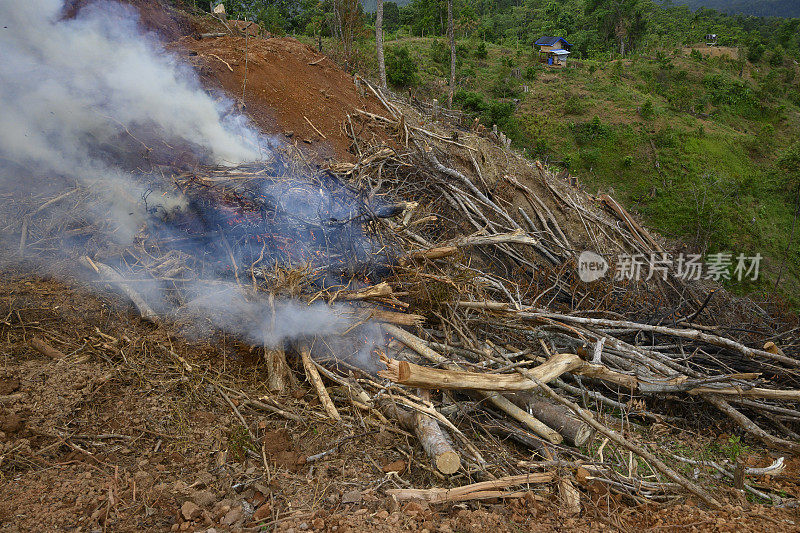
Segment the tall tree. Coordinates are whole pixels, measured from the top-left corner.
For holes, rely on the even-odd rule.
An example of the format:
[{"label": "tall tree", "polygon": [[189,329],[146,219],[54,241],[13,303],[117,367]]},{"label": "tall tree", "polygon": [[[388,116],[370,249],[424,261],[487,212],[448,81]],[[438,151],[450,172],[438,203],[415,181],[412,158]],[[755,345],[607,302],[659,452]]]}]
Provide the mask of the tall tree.
[{"label": "tall tree", "polygon": [[588,0],[586,4],[586,14],[595,24],[599,33],[609,39],[618,42],[620,54],[624,55],[627,49],[631,47],[635,41],[644,35],[646,28],[645,10],[648,4],[647,0]]},{"label": "tall tree", "polygon": [[340,40],[342,44],[345,66],[348,71],[351,67],[355,52],[354,43],[355,37],[363,23],[362,18],[362,13],[359,0],[332,0],[333,14],[333,29],[332,33]]},{"label": "tall tree", "polygon": [[453,0],[448,0],[448,22],[447,31],[450,49],[450,75],[448,97],[448,108],[452,108],[453,104],[453,98],[455,87],[456,55],[453,15]]},{"label": "tall tree", "polygon": [[384,55],[383,36],[383,0],[377,0],[376,13],[376,41],[378,65],[379,69],[380,85],[383,89],[387,87]]}]

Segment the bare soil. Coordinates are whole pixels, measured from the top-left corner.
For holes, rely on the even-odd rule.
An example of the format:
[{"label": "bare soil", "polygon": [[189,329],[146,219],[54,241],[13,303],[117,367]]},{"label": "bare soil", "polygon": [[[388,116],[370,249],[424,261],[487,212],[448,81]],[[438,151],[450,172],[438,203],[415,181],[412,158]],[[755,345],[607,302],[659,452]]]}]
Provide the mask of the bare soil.
[{"label": "bare soil", "polygon": [[274,133],[281,138],[309,149],[310,156],[323,160],[350,160],[353,153],[349,151],[352,141],[347,116],[355,114],[360,109],[375,113],[383,110],[373,95],[361,95],[354,84],[354,79],[329,59],[308,46],[290,38],[272,38],[260,39],[229,36],[199,40],[189,35],[170,46],[199,68],[201,78],[205,85],[222,87],[230,97],[241,100],[244,87],[244,110],[261,130]]}]

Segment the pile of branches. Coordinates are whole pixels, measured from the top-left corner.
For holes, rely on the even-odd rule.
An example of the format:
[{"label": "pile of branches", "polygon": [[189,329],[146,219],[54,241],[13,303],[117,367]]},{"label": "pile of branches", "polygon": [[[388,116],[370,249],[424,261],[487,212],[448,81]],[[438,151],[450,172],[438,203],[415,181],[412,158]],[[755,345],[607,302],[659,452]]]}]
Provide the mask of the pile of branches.
[{"label": "pile of branches", "polygon": [[[421,465],[442,482],[460,475],[479,482],[452,489],[411,489],[399,483],[388,491],[398,499],[422,498],[437,502],[520,496],[515,487],[558,479],[558,488],[566,505],[578,506],[579,496],[573,482],[595,481],[633,501],[672,499],[688,491],[712,507],[721,505],[713,495],[683,475],[675,465],[699,463],[695,459],[655,452],[631,435],[641,424],[690,426],[700,418],[727,418],[744,432],[776,451],[800,452],[800,418],[795,323],[768,313],[750,300],[733,298],[719,288],[682,281],[673,273],[645,282],[581,282],[576,275],[576,254],[585,246],[602,253],[664,253],[664,246],[608,195],[592,199],[537,164],[530,164],[486,138],[424,129],[418,117],[360,79],[387,110],[381,115],[360,111],[344,124],[359,160],[322,170],[310,165],[299,151],[275,161],[235,168],[206,168],[178,174],[169,180],[169,192],[183,198],[179,208],[152,207],[152,220],[133,246],[82,261],[102,278],[125,292],[147,320],[164,320],[164,313],[147,301],[135,282],[145,278],[170,286],[180,307],[188,301],[187,288],[204,282],[234,292],[269,330],[262,312],[275,314],[281,297],[326,306],[343,321],[336,334],[303,335],[286,342],[245,339],[264,348],[268,388],[280,394],[296,381],[291,364],[296,360],[314,387],[328,418],[342,420],[337,403],[346,402],[369,414],[373,424],[385,427],[395,424],[417,437],[431,463]],[[700,462],[760,498],[781,504],[781,497],[747,480],[748,476],[780,473],[781,459],[768,469]],[[507,158],[521,174],[486,177],[484,162],[487,156]],[[357,122],[391,139],[391,145],[369,145],[354,132]],[[27,216],[19,248],[24,251],[31,217]],[[57,237],[38,234],[37,243]],[[331,383],[342,393],[330,395]]]},{"label": "pile of branches", "polygon": [[[359,390],[360,402],[391,414],[415,432],[439,471],[450,474],[458,468],[485,475],[501,465],[488,462],[452,420],[470,421],[485,447],[497,436],[514,440],[542,456],[543,461],[502,465],[512,477],[530,471],[530,467],[579,466],[627,497],[663,499],[680,490],[689,491],[711,506],[719,505],[712,495],[680,474],[674,463],[698,463],[690,458],[672,456],[670,465],[645,447],[622,435],[630,420],[687,425],[703,416],[710,422],[725,416],[743,432],[777,451],[800,452],[798,380],[800,376],[792,318],[771,316],[753,301],[731,297],[717,286],[683,281],[672,271],[646,282],[583,284],[576,277],[577,244],[607,253],[665,253],[664,246],[609,196],[601,195],[593,202],[536,163],[524,177],[549,196],[545,199],[522,180],[508,174],[488,184],[478,159],[485,154],[454,134],[411,125],[412,115],[373,89],[386,108],[384,116],[359,111],[358,119],[375,123],[398,141],[395,150],[379,147],[355,165],[338,168],[345,178],[372,188],[390,190],[422,205],[399,220],[381,222],[401,240],[405,250],[390,282],[394,295],[426,320],[416,331],[383,325],[391,341],[382,361],[388,368],[377,374],[385,381],[363,376],[375,395],[365,394],[352,382],[342,384]],[[723,477],[737,478],[737,487],[778,504],[782,498],[744,482],[742,477],[780,471],[782,460],[765,470],[704,463]],[[609,442],[641,458],[649,471],[637,474],[631,460],[587,458],[591,440],[602,448]],[[570,234],[562,228],[565,216],[555,216],[553,204],[584,225],[585,236]],[[419,493],[397,490],[394,496],[444,498],[438,491]],[[621,422],[591,411],[591,405],[599,412],[618,412]],[[365,152],[351,127],[354,150]],[[389,407],[384,391],[397,391]],[[512,211],[516,198],[528,205]],[[562,493],[569,500],[570,487],[561,487]]]}]

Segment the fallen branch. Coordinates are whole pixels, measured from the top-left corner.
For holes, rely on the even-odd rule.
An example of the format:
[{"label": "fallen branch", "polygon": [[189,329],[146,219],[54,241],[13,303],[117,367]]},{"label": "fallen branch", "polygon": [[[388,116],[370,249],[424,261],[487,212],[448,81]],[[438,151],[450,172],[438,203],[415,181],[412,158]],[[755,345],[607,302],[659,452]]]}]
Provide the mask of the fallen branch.
[{"label": "fallen branch", "polygon": [[547,318],[581,324],[594,326],[631,329],[661,334],[703,342],[723,348],[729,349],[749,358],[760,357],[780,362],[793,367],[800,367],[800,360],[779,354],[775,354],[759,349],[750,348],[731,339],[705,333],[696,329],[679,329],[656,325],[646,324],[629,321],[588,318],[547,312],[519,312],[518,317],[526,319],[534,319]]},{"label": "fallen branch", "polygon": [[724,413],[746,431],[767,445],[767,446],[789,450],[795,453],[800,453],[800,443],[798,443],[783,439],[771,435],[757,425],[746,416],[734,408],[724,399],[713,394],[704,394],[703,398]]},{"label": "fallen branch", "polygon": [[67,356],[64,353],[54,348],[40,339],[34,337],[29,342],[32,348],[44,355],[53,359],[59,360]]},{"label": "fallen branch", "polygon": [[331,399],[315,365],[311,357],[310,347],[305,343],[300,343],[299,350],[305,371],[307,377],[314,387],[323,406],[329,417],[335,420],[341,420],[341,417]]},{"label": "fallen branch", "polygon": [[503,489],[528,484],[538,484],[551,482],[555,477],[553,473],[543,472],[511,476],[495,480],[476,483],[450,489],[441,488],[421,489],[388,489],[386,493],[399,501],[410,500],[422,500],[433,503],[438,503],[477,500],[490,498],[519,497],[525,493],[514,493],[510,494],[503,492]]},{"label": "fallen branch", "polygon": [[576,404],[562,397],[541,381],[531,378],[538,382],[540,388],[547,396],[569,408],[585,422],[617,444],[631,451],[646,460],[657,470],[673,481],[678,484],[710,506],[719,509],[722,505],[703,488],[693,483],[676,472],[653,454],[645,449],[631,442],[615,431],[601,424],[589,413]]},{"label": "fallen branch", "polygon": [[116,270],[109,266],[99,262],[92,261],[88,256],[84,256],[81,261],[86,267],[90,268],[100,275],[104,280],[116,286],[126,294],[136,307],[143,319],[154,323],[158,321],[158,316],[145,301]]}]

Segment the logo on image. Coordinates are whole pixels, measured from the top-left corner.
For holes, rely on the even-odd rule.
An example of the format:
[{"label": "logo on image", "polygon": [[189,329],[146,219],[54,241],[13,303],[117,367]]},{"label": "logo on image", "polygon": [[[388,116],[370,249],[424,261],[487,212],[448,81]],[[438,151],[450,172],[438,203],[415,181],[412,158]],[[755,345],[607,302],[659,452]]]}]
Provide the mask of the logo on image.
[{"label": "logo on image", "polygon": [[603,257],[596,253],[591,251],[583,251],[578,258],[578,274],[580,279],[584,282],[592,282],[602,278],[608,270],[608,263]]}]

